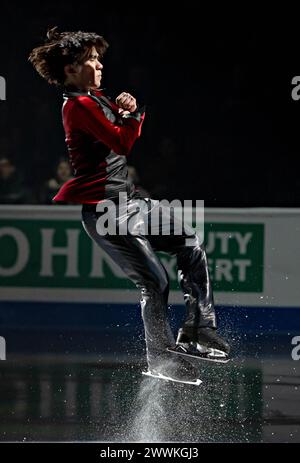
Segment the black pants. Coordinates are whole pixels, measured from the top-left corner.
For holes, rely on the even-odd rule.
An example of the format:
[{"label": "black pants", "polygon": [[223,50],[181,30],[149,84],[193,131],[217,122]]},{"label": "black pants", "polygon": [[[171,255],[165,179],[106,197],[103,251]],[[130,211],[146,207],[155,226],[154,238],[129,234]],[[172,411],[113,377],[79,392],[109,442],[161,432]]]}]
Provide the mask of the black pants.
[{"label": "black pants", "polygon": [[[216,321],[212,290],[208,270],[207,259],[204,247],[200,244],[198,236],[189,228],[189,246],[186,241],[187,236],[185,231],[180,235],[145,234],[139,232],[142,224],[149,220],[149,212],[158,207],[159,201],[146,198],[132,197],[127,200],[127,210],[121,208],[117,210],[117,224],[123,223],[126,218],[131,217],[131,233],[125,235],[111,234],[102,237],[97,230],[97,221],[103,212],[96,212],[96,205],[82,205],[82,223],[87,233],[122,269],[141,291],[141,306],[144,325],[148,362],[161,353],[169,346],[173,346],[175,342],[167,317],[167,309],[169,289],[169,279],[166,270],[156,255],[155,251],[163,251],[177,257],[178,278],[183,294],[187,312],[183,327],[216,327]],[[171,216],[171,208],[163,207],[163,215]],[[176,221],[171,218],[171,226]]]}]

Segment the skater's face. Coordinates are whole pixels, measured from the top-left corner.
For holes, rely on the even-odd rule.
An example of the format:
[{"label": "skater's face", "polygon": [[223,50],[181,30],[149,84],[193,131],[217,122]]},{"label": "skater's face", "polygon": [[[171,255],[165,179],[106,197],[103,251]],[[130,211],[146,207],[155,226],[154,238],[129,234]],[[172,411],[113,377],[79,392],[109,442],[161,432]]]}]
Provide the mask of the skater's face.
[{"label": "skater's face", "polygon": [[66,81],[65,84],[68,85],[72,85],[81,90],[87,91],[92,89],[96,89],[100,87],[103,66],[99,60],[99,55],[95,47],[91,47],[87,60],[82,64],[74,64],[65,66]]}]

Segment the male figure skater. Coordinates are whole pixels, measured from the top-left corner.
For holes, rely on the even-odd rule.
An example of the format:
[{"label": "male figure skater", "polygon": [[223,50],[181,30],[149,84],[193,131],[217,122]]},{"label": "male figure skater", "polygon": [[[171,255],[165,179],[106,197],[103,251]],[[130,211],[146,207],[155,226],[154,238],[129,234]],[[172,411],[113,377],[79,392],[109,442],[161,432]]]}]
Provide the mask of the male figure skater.
[{"label": "male figure skater", "polygon": [[[199,372],[191,362],[191,357],[227,361],[229,346],[217,333],[213,297],[205,250],[196,234],[189,235],[189,246],[186,242],[187,235],[184,230],[180,235],[174,234],[175,220],[166,206],[162,213],[171,220],[171,232],[169,236],[161,233],[152,235],[140,232],[142,224],[149,220],[150,212],[159,207],[158,201],[147,198],[141,198],[127,174],[127,158],[135,141],[140,135],[145,113],[143,108],[139,108],[135,98],[127,92],[122,92],[113,103],[99,90],[103,71],[102,58],[108,46],[104,38],[95,33],[77,32],[58,32],[57,27],[48,31],[46,42],[32,51],[29,59],[38,73],[50,83],[64,88],[63,121],[70,161],[75,177],[65,183],[53,200],[64,203],[82,204],[82,223],[87,233],[123,270],[141,291],[141,306],[145,332],[148,365],[149,369],[147,374],[161,378],[191,384],[200,384]],[[154,252],[165,251],[177,257],[178,274],[187,310],[186,318],[178,333],[176,343],[167,318],[169,283],[167,272]],[[129,217],[133,219],[131,231],[125,234],[115,233],[105,233],[99,230],[99,218],[103,212],[99,211],[99,205],[106,203],[115,205],[115,214],[114,221],[119,228]],[[122,194],[126,199],[125,206],[120,200]]]}]

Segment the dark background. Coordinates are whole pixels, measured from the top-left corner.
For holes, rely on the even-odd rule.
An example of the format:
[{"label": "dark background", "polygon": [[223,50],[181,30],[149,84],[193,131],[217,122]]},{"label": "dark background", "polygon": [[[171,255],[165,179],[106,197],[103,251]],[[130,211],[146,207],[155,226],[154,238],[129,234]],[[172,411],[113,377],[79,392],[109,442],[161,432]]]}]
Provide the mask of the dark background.
[{"label": "dark background", "polygon": [[[292,78],[300,74],[300,38],[298,13],[290,6],[285,20],[281,2],[279,16],[274,20],[274,3],[266,16],[243,1],[240,11],[221,11],[218,3],[211,3],[214,10],[210,13],[204,12],[204,4],[151,2],[105,4],[102,0],[77,3],[62,0],[19,4],[13,0],[0,3],[0,73],[7,81],[7,101],[0,101],[0,157],[12,157],[32,193],[32,201],[41,202],[39,192],[47,180],[53,177],[57,160],[67,155],[61,118],[62,93],[42,80],[27,61],[30,50],[43,42],[48,27],[59,26],[61,30],[87,30],[102,34],[111,45],[104,59],[104,88],[113,98],[122,91],[132,92],[148,108],[142,138],[138,140],[129,159],[139,174],[141,183],[153,196],[186,199],[204,199],[207,206],[221,207],[262,206],[299,207],[299,137],[300,101],[292,101]],[[291,359],[291,338],[299,334],[299,310],[289,307],[289,294],[286,294],[286,307],[272,307],[268,296],[256,307],[218,307],[222,329],[234,348],[233,360],[226,366],[202,365],[201,370],[205,386],[200,392],[175,389],[175,395],[166,385],[141,388],[141,368],[134,355],[145,361],[141,320],[134,305],[101,304],[101,293],[97,304],[20,301],[1,301],[0,334],[6,338],[8,360],[1,363],[0,388],[0,441],[116,441],[153,440],[158,429],[160,441],[173,442],[300,442],[299,363]],[[294,276],[282,266],[272,269],[272,263],[265,271],[279,272],[284,281]],[[270,256],[279,252],[284,256],[285,242],[277,249],[265,242]],[[181,319],[183,307],[177,306],[177,316]],[[174,426],[180,416],[180,426]]]},{"label": "dark background", "polygon": [[61,92],[50,86],[37,75],[27,59],[31,49],[43,42],[47,28],[56,25],[62,30],[83,30],[94,31],[104,36],[111,45],[103,61],[104,73],[102,85],[113,99],[122,91],[129,91],[148,107],[142,137],[136,144],[128,161],[137,168],[141,183],[153,196],[184,199],[204,199],[207,206],[278,206],[291,207],[300,205],[299,190],[300,183],[298,166],[300,101],[292,101],[292,77],[300,75],[299,34],[297,25],[264,19],[258,13],[250,20],[246,10],[235,17],[205,13],[196,6],[171,6],[164,12],[159,10],[159,4],[133,5],[105,7],[102,2],[81,3],[52,1],[44,3],[18,5],[14,2],[1,2],[0,36],[1,52],[0,73],[7,81],[7,101],[0,101],[0,155],[13,157],[26,179],[27,184],[37,193],[41,185],[52,175],[58,159],[67,154],[61,119]]}]

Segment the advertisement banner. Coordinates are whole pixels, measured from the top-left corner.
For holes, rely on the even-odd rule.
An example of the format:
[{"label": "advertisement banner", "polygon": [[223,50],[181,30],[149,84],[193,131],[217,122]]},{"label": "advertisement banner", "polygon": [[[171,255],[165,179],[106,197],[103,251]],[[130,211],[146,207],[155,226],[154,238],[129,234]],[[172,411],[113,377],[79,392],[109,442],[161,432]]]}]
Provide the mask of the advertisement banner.
[{"label": "advertisement banner", "polygon": [[[76,302],[110,302],[115,303],[136,302],[138,297],[137,291],[121,270],[86,234],[81,223],[80,206],[0,206],[0,300]],[[214,286],[216,303],[220,305],[241,306],[300,307],[299,273],[300,249],[296,245],[300,228],[300,210],[258,209],[206,209],[205,214],[205,242],[211,277]],[[183,303],[182,295],[177,281],[176,258],[160,252],[160,259],[168,271],[171,285],[170,303]]]}]

